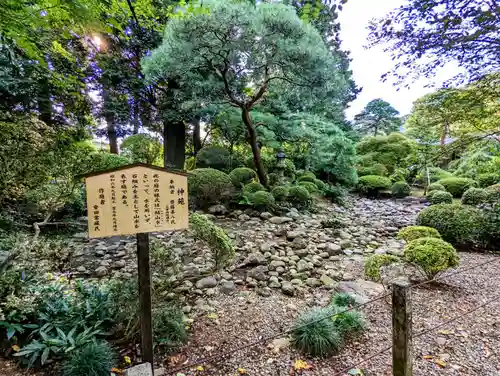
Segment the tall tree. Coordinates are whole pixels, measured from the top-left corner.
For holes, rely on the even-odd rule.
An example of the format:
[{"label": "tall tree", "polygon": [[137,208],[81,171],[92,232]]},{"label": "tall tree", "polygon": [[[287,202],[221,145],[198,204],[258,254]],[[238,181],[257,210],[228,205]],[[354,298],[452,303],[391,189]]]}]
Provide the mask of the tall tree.
[{"label": "tall tree", "polygon": [[500,7],[497,0],[472,1],[468,0],[410,0],[386,16],[373,21],[369,27],[370,31],[369,39],[370,45],[388,44],[387,51],[392,53],[393,60],[397,61],[392,73],[400,83],[405,81],[408,77],[413,78],[420,75],[432,77],[436,70],[450,61],[456,61],[465,71],[452,79],[457,82],[471,81],[476,80],[487,74],[500,71]]},{"label": "tall tree", "polygon": [[280,4],[262,4],[256,5],[211,0],[203,2],[203,7],[208,12],[199,12],[187,17],[181,17],[171,20],[166,28],[163,44],[144,63],[144,71],[151,80],[160,80],[166,77],[179,77],[182,86],[185,82],[194,91],[205,91],[209,87],[214,100],[222,101],[240,109],[242,120],[246,128],[258,175],[261,182],[267,186],[267,178],[258,145],[258,133],[250,111],[263,99],[276,82],[284,82],[292,87],[307,87],[313,92],[323,96],[322,90],[335,80],[341,81],[336,67],[337,61],[327,49],[319,34],[312,26],[301,22],[293,8]]},{"label": "tall tree", "polygon": [[389,103],[381,99],[374,99],[367,104],[361,113],[357,114],[354,119],[355,121],[355,127],[361,134],[372,134],[376,136],[380,133],[387,134],[398,131],[402,123],[397,110],[392,107]]}]

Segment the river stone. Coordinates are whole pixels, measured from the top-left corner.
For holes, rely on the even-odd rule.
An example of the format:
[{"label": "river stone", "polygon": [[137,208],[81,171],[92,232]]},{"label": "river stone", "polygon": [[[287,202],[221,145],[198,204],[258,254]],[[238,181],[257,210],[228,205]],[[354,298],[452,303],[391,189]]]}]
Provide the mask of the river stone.
[{"label": "river stone", "polygon": [[281,290],[283,294],[290,296],[294,296],[295,290],[295,289],[291,282],[287,281],[282,281],[281,286]]},{"label": "river stone", "polygon": [[228,212],[227,208],[223,205],[219,204],[220,205],[214,205],[209,207],[208,210],[209,213],[215,215],[224,215]]},{"label": "river stone", "polygon": [[273,215],[271,213],[267,212],[264,212],[260,214],[260,218],[264,219],[265,220],[271,218]]},{"label": "river stone", "polygon": [[311,277],[306,279],[305,284],[311,287],[316,287],[321,285],[321,282],[316,278]]},{"label": "river stone", "polygon": [[220,291],[225,294],[230,294],[234,292],[236,288],[234,282],[232,281],[225,281],[224,283],[223,281],[219,287],[219,289]]},{"label": "river stone", "polygon": [[321,283],[326,286],[331,287],[333,287],[335,285],[335,281],[332,278],[325,274],[323,274],[320,278]]},{"label": "river stone", "polygon": [[107,268],[104,266],[100,266],[95,270],[95,274],[97,277],[101,277],[105,276],[108,272]]},{"label": "river stone", "polygon": [[297,270],[299,273],[305,271],[309,270],[311,269],[310,265],[307,261],[300,259],[297,263]]},{"label": "river stone", "polygon": [[238,219],[241,221],[248,221],[252,218],[248,215],[246,214],[242,214],[238,216]]},{"label": "river stone", "polygon": [[292,240],[299,237],[303,235],[303,233],[299,231],[288,231],[287,230],[286,235],[287,240]]},{"label": "river stone", "polygon": [[333,243],[329,243],[327,246],[326,250],[329,254],[330,256],[334,256],[339,255],[342,253],[342,249],[341,246]]},{"label": "river stone", "polygon": [[301,238],[296,238],[292,241],[291,246],[294,249],[302,249],[306,248],[308,243],[307,242],[305,239]]},{"label": "river stone", "polygon": [[267,266],[261,265],[252,269],[248,272],[248,276],[258,281],[266,281],[268,278],[268,274],[267,276],[268,271],[269,271]]},{"label": "river stone", "polygon": [[262,254],[258,253],[250,253],[243,262],[242,266],[252,266],[264,264],[266,260],[265,261],[265,257]]},{"label": "river stone", "polygon": [[212,288],[216,286],[217,286],[217,280],[212,276],[208,276],[210,277],[205,277],[201,279],[196,282],[196,288],[201,289]]},{"label": "river stone", "polygon": [[269,222],[273,223],[274,224],[281,224],[291,222],[293,221],[293,219],[288,217],[275,217],[277,216],[269,218]]}]

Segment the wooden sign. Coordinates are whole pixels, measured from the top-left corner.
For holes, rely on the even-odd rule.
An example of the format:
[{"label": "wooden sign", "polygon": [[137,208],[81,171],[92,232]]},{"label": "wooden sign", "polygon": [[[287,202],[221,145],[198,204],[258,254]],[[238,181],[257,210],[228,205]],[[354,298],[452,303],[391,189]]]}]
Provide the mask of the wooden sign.
[{"label": "wooden sign", "polygon": [[104,172],[86,175],[86,182],[89,238],[93,238],[179,229],[188,228],[188,201],[187,174],[169,171],[159,167],[141,164],[135,164]]}]

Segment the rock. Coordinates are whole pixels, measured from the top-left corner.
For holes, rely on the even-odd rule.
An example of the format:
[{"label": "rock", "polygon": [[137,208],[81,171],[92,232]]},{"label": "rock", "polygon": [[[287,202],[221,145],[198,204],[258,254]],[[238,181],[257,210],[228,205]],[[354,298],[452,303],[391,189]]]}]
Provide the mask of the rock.
[{"label": "rock", "polygon": [[316,287],[321,285],[321,282],[316,278],[311,277],[306,279],[305,284],[311,287]]},{"label": "rock", "polygon": [[270,288],[268,287],[265,287],[257,289],[257,294],[264,297],[268,297],[271,296],[272,292]]},{"label": "rock", "polygon": [[226,280],[230,280],[232,279],[232,275],[228,272],[227,271],[224,271],[220,272],[220,274],[221,278]]},{"label": "rock", "polygon": [[304,257],[308,255],[309,255],[309,250],[305,249],[307,248],[301,248],[303,249],[299,249],[295,250],[295,255],[299,257]]},{"label": "rock", "polygon": [[293,221],[293,219],[289,217],[275,217],[277,216],[269,218],[269,222],[273,223],[274,224],[281,224],[291,222]]},{"label": "rock", "polygon": [[303,233],[299,231],[288,231],[287,230],[286,235],[287,240],[292,240],[303,235]]},{"label": "rock", "polygon": [[200,272],[199,268],[193,265],[188,265],[184,267],[183,274],[184,277],[194,277],[199,275],[200,273]]},{"label": "rock", "polygon": [[196,288],[201,289],[212,288],[216,286],[217,286],[217,280],[212,276],[208,276],[210,277],[205,277],[201,279],[196,282]]},{"label": "rock", "polygon": [[260,218],[264,219],[265,220],[266,220],[272,217],[273,215],[271,213],[267,212],[264,212],[260,214]]},{"label": "rock", "polygon": [[223,215],[227,214],[228,210],[227,209],[224,205],[218,204],[220,205],[214,205],[209,207],[208,210],[209,213],[215,215]]},{"label": "rock", "polygon": [[115,256],[117,258],[125,257],[127,255],[126,251],[122,250],[123,251],[118,251]]},{"label": "rock", "polygon": [[283,294],[290,296],[294,296],[295,291],[295,287],[293,286],[291,282],[287,281],[282,281],[281,286],[281,290]]},{"label": "rock", "polygon": [[241,221],[248,221],[252,218],[248,215],[246,214],[242,214],[238,216],[238,219]]},{"label": "rock", "polygon": [[105,251],[103,250],[96,250],[95,253],[96,257],[103,257],[105,255]]},{"label": "rock", "polygon": [[85,267],[84,266],[80,266],[77,268],[77,272],[82,273],[87,273],[87,271]]},{"label": "rock", "polygon": [[309,264],[309,263],[302,259],[298,261],[296,267],[297,265],[297,270],[299,273],[302,272],[312,269],[311,268]]},{"label": "rock", "polygon": [[350,247],[351,245],[352,244],[350,240],[342,240],[341,239],[340,244],[341,249],[346,249]]},{"label": "rock", "polygon": [[355,281],[343,281],[339,282],[337,291],[346,293],[353,294],[357,302],[362,304],[367,302],[371,298],[375,296],[380,295],[384,293],[384,287],[380,284],[374,282],[363,280],[357,280]]},{"label": "rock", "polygon": [[342,249],[341,246],[333,243],[329,243],[327,246],[326,250],[329,254],[331,256],[336,256],[341,254],[342,253]]},{"label": "rock", "polygon": [[235,290],[236,289],[235,284],[233,281],[225,281],[227,282],[222,282],[219,288],[220,291],[225,294],[232,294]]},{"label": "rock", "polygon": [[301,238],[296,238],[292,241],[291,246],[294,249],[304,249],[306,248],[308,243],[307,242],[305,239]]},{"label": "rock", "polygon": [[260,248],[261,252],[267,252],[274,251],[274,244],[269,242],[265,242],[260,245]]},{"label": "rock", "polygon": [[320,278],[321,283],[326,286],[331,287],[335,286],[335,282],[332,278],[325,274],[323,274]]},{"label": "rock", "polygon": [[95,275],[98,277],[102,277],[106,275],[107,275],[108,271],[106,267],[104,266],[99,266],[95,271]]},{"label": "rock", "polygon": [[278,281],[273,281],[268,284],[269,287],[274,289],[278,289],[282,286],[281,285]]},{"label": "rock", "polygon": [[113,265],[113,268],[118,269],[124,268],[126,265],[126,261],[124,260],[120,260],[116,261]]},{"label": "rock", "polygon": [[271,260],[270,266],[269,264],[271,270],[276,269],[279,267],[285,267],[286,265],[284,261],[278,260],[273,260],[272,262]]},{"label": "rock", "polygon": [[125,376],[153,376],[153,371],[150,363],[143,363],[132,367],[125,370],[124,375]]},{"label": "rock", "polygon": [[[73,238],[79,240],[86,240],[88,238],[88,234],[84,232],[80,232],[82,233],[76,233],[72,235]],[[86,223],[87,221],[88,220],[83,221]]]},{"label": "rock", "polygon": [[353,236],[348,233],[344,231],[340,230],[338,233],[338,236],[342,239],[346,240],[347,239],[351,239],[352,237]]},{"label": "rock", "polygon": [[266,261],[264,256],[260,253],[252,253],[248,255],[241,266],[252,266],[264,264]]},{"label": "rock", "polygon": [[258,281],[266,281],[268,278],[268,274],[267,276],[268,271],[269,271],[267,266],[261,265],[252,269],[248,272],[248,276]]}]

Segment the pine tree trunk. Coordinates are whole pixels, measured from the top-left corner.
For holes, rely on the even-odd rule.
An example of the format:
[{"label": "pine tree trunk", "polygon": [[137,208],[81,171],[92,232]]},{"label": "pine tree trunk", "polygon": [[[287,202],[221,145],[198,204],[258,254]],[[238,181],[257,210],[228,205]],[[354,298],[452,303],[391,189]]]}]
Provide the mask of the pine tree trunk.
[{"label": "pine tree trunk", "polygon": [[133,133],[134,135],[139,133],[140,122],[139,119],[139,106],[138,99],[136,95],[134,95],[133,112]]},{"label": "pine tree trunk", "polygon": [[118,154],[118,139],[116,129],[115,120],[113,112],[106,108],[106,104],[109,103],[110,97],[109,89],[103,84],[103,92],[104,112],[104,116],[107,126],[107,134],[109,142],[110,153],[114,154]]},{"label": "pine tree trunk", "polygon": [[268,182],[266,173],[262,162],[260,150],[257,143],[257,135],[256,130],[252,122],[248,108],[242,108],[242,119],[247,129],[249,136],[249,141],[252,151],[257,172],[260,182],[266,187],[268,186]]},{"label": "pine tree trunk", "polygon": [[185,128],[184,123],[180,121],[178,122],[172,123],[164,121],[163,131],[164,143],[164,167],[168,168],[168,167],[176,169],[184,169],[185,157]]},{"label": "pine tree trunk", "polygon": [[442,130],[440,140],[440,145],[442,148],[445,144],[446,138],[448,134],[449,130],[449,126],[447,122],[448,121],[445,121]]},{"label": "pine tree trunk", "polygon": [[202,147],[201,138],[200,118],[197,115],[193,120],[193,124],[194,128],[193,129],[193,140],[194,156],[196,156],[198,152],[201,148]]}]

